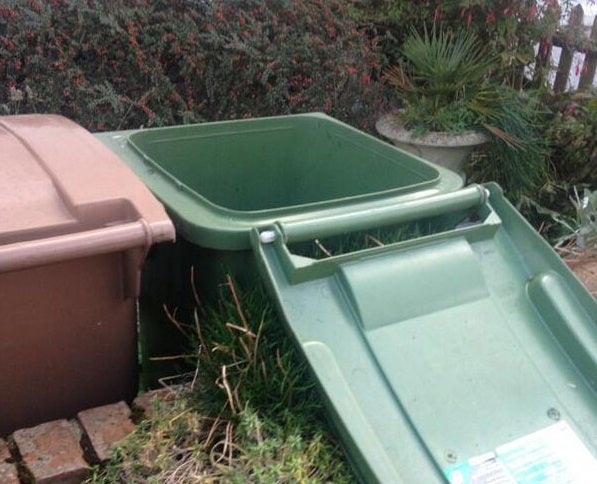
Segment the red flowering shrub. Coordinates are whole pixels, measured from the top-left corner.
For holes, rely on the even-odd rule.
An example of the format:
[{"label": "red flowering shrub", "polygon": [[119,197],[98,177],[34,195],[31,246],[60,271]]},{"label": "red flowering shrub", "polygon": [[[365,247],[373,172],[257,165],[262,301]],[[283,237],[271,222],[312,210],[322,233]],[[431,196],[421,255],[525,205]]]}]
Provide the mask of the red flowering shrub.
[{"label": "red flowering shrub", "polygon": [[378,64],[375,44],[347,17],[345,0],[329,0],[7,0],[0,12],[0,112],[59,112],[93,130],[116,129],[291,113],[320,110],[360,127],[369,127],[383,97],[371,80],[377,78]]},{"label": "red flowering shrub", "polygon": [[495,57],[498,61],[494,77],[499,81],[504,81],[513,86],[522,86],[524,68],[535,61],[534,45],[538,42],[551,37],[557,28],[561,4],[564,9],[570,9],[571,0],[543,0],[470,0],[465,1],[451,0],[376,0],[366,2],[361,2],[351,9],[351,14],[360,21],[371,23],[377,32],[386,32],[382,42],[384,62],[391,65],[399,62],[402,42],[412,27],[422,30],[424,25],[430,28],[432,24],[440,25],[446,29],[465,29],[473,32],[487,50],[488,56]]}]

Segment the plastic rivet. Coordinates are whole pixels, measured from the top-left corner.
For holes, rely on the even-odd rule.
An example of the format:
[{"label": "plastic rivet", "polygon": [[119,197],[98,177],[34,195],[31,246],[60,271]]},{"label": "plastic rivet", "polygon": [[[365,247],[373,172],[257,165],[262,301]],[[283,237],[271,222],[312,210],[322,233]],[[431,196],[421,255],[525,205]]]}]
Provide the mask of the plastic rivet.
[{"label": "plastic rivet", "polygon": [[453,463],[457,461],[457,455],[454,451],[450,450],[449,450],[445,452],[445,458],[447,462]]},{"label": "plastic rivet", "polygon": [[560,420],[561,416],[560,412],[555,408],[551,407],[553,408],[549,408],[547,412],[547,416],[551,419],[556,421]]},{"label": "plastic rivet", "polygon": [[261,243],[266,244],[272,243],[276,238],[276,233],[271,230],[267,230],[260,233],[259,238]]}]

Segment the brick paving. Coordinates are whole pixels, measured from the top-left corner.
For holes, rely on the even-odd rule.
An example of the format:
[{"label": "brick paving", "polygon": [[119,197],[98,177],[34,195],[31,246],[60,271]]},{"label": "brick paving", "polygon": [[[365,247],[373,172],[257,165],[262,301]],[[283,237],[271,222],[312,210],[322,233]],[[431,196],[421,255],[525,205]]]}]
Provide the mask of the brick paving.
[{"label": "brick paving", "polygon": [[[108,459],[111,448],[136,428],[131,418],[132,412],[130,407],[123,401],[79,412],[74,420],[63,419],[44,423],[31,428],[17,430],[6,439],[0,438],[0,484],[56,484],[79,484],[89,476],[91,466]],[[151,418],[153,397],[168,398],[169,390],[158,390],[139,395],[132,404],[141,418]]]},{"label": "brick paving", "polygon": [[577,259],[572,258],[564,259],[564,260],[570,267],[574,271],[576,275],[596,299],[597,297],[597,255],[590,257],[581,257]]},{"label": "brick paving", "polygon": [[62,483],[77,484],[89,476],[90,467],[83,457],[83,451],[80,445],[80,434],[74,422],[63,419],[44,423],[34,427],[19,430],[13,433],[13,438],[21,456],[24,465],[36,483],[45,484]]},{"label": "brick paving", "polygon": [[153,403],[154,397],[164,401],[170,400],[176,395],[171,388],[161,388],[163,389],[153,390],[140,394],[133,402],[132,406],[142,413],[142,416],[150,420],[153,418],[153,410],[154,408]]},{"label": "brick paving", "polygon": [[0,438],[0,483],[7,484],[19,484],[18,472],[16,466],[9,450],[8,444],[5,440]]},{"label": "brick paving", "polygon": [[101,463],[105,461],[109,458],[111,446],[116,442],[120,441],[135,429],[134,423],[130,420],[131,410],[123,401],[117,403],[90,409],[77,413],[77,419],[88,438],[95,455]]}]

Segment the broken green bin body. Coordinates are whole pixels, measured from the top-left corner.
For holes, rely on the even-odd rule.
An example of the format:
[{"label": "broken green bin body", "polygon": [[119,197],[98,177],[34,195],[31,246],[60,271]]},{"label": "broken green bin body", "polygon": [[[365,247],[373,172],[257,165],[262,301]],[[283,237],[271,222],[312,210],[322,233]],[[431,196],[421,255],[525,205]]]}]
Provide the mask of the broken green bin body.
[{"label": "broken green bin body", "polygon": [[[546,474],[588,483],[597,472],[597,303],[547,244],[508,203],[497,186],[461,188],[460,178],[322,115],[295,116],[97,135],[136,171],[168,209],[179,231],[177,246],[150,254],[144,276],[145,301],[184,305],[190,296],[184,289],[191,264],[201,285],[214,286],[221,281],[223,264],[242,277],[259,269],[290,333],[309,362],[355,470],[363,481],[391,483],[477,482],[482,474],[506,482],[533,482]],[[430,229],[382,247],[359,249],[320,260],[302,251],[303,244],[380,227],[404,227],[415,223]]]},{"label": "broken green bin body", "polygon": [[142,349],[145,368],[159,367],[161,363],[152,363],[148,358],[180,354],[180,339],[168,318],[161,316],[163,303],[183,321],[190,321],[195,303],[190,281],[193,267],[195,287],[203,299],[213,299],[227,272],[249,284],[258,277],[250,247],[250,230],[281,220],[308,220],[331,216],[345,220],[347,227],[358,219],[365,221],[373,211],[380,214],[397,203],[455,190],[462,187],[462,178],[448,170],[430,164],[323,114],[297,115],[141,130],[98,133],[97,137],[123,159],[165,205],[177,231],[177,244],[154,247],[144,267],[140,308],[143,322],[154,321],[142,326]]}]

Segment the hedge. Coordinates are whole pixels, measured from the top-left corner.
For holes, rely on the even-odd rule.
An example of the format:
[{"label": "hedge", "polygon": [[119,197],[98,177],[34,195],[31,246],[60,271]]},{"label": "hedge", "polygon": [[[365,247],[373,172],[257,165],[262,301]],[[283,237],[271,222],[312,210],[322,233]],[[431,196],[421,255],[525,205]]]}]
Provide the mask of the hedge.
[{"label": "hedge", "polygon": [[315,111],[322,111],[362,128],[370,129],[373,119],[380,111],[384,96],[376,82],[379,69],[376,41],[361,31],[347,13],[348,1],[334,0],[5,0],[0,8],[0,113],[56,112],[71,118],[91,130],[109,130]]}]

